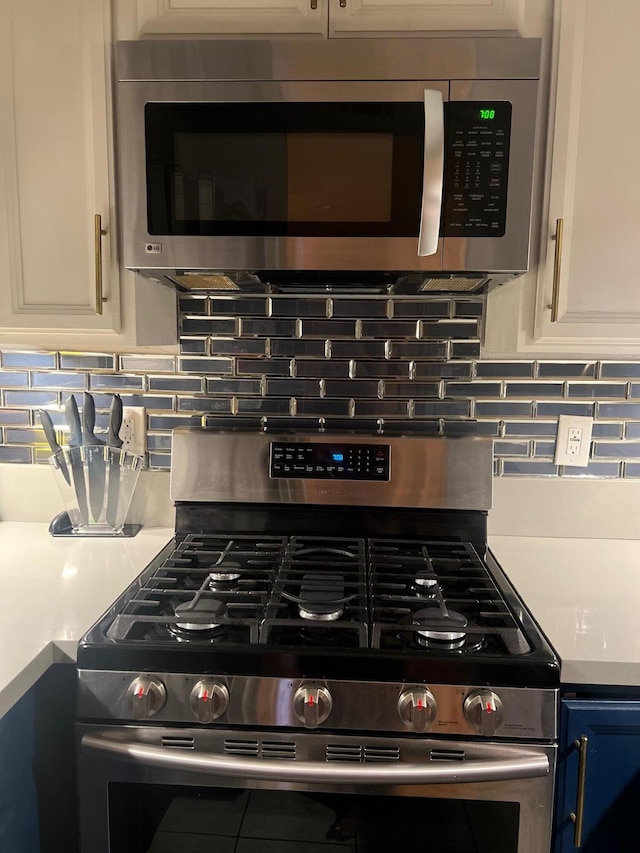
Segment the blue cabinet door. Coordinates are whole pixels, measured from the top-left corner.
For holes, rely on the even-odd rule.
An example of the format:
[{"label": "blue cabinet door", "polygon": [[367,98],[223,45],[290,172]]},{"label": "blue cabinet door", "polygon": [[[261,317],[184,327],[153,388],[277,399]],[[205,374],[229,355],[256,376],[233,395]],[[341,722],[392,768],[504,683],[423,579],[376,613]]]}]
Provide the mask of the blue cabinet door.
[{"label": "blue cabinet door", "polygon": [[[581,850],[585,853],[629,853],[640,849],[640,701],[565,700],[561,708],[561,731],[556,813],[555,853],[576,853],[576,826],[570,817],[571,813],[580,817],[579,798],[581,769],[583,782],[582,835]],[[583,738],[583,755],[577,745]]]},{"label": "blue cabinet door", "polygon": [[34,744],[34,718],[35,698],[33,689],[21,699],[0,721],[0,853],[40,853],[36,792],[33,774]]}]

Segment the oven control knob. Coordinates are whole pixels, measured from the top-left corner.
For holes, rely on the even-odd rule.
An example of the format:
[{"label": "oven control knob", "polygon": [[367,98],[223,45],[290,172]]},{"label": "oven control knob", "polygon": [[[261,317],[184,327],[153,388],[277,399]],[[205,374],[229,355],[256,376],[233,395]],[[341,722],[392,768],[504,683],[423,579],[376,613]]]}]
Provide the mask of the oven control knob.
[{"label": "oven control knob", "polygon": [[487,689],[481,689],[470,692],[464,700],[463,711],[466,720],[476,729],[479,734],[490,736],[494,734],[502,723],[504,714],[502,702],[497,694]]},{"label": "oven control knob", "polygon": [[398,713],[403,723],[415,732],[425,732],[436,715],[436,702],[434,696],[427,688],[414,688],[402,692],[398,700]]},{"label": "oven control knob", "polygon": [[166,690],[164,685],[160,680],[145,676],[139,676],[130,685],[127,691],[127,695],[134,719],[145,720],[157,714],[162,708],[166,701]]},{"label": "oven control knob", "polygon": [[326,720],[331,713],[333,702],[330,692],[326,687],[311,684],[307,685],[302,684],[295,692],[293,701],[295,716],[302,722],[306,728],[315,728]]},{"label": "oven control knob", "polygon": [[198,722],[203,723],[210,723],[222,715],[227,708],[229,701],[229,695],[227,687],[223,684],[209,680],[200,680],[194,686],[190,695],[190,706]]}]

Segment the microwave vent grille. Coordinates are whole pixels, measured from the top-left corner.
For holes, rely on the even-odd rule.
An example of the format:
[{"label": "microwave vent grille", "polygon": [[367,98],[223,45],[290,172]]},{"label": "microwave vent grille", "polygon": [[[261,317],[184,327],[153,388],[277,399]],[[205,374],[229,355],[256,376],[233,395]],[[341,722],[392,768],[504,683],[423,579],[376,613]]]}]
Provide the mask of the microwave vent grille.
[{"label": "microwave vent grille", "polygon": [[467,277],[431,277],[424,280],[419,289],[422,292],[430,291],[437,292],[472,292],[482,287],[487,282],[487,278]]},{"label": "microwave vent grille", "polygon": [[238,285],[230,277],[220,274],[211,274],[191,273],[175,274],[172,278],[182,286],[190,290],[194,289],[201,290],[223,290],[236,291],[240,289]]}]

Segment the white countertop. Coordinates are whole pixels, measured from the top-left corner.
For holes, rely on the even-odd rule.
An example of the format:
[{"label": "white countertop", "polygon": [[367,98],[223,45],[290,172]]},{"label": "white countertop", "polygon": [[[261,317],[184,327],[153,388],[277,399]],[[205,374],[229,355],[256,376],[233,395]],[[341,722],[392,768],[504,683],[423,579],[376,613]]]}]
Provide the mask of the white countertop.
[{"label": "white countertop", "polygon": [[0,625],[0,717],[5,714],[55,661],[75,660],[78,640],[173,536],[171,528],[143,528],[135,537],[128,539],[52,538],[48,533],[46,524],[25,522],[1,522],[0,527],[0,598],[2,606]]},{"label": "white countertop", "polygon": [[489,546],[512,583],[542,628],[561,659],[561,680],[565,684],[640,686],[640,620],[637,613],[640,600],[640,540],[489,536]]}]

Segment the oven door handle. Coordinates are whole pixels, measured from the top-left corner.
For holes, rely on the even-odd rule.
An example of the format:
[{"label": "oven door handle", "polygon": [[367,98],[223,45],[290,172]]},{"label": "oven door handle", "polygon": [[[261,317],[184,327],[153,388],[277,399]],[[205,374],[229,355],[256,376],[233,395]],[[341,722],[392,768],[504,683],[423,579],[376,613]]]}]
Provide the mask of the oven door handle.
[{"label": "oven door handle", "polygon": [[444,176],[444,110],[442,93],[436,90],[424,89],[424,110],[425,118],[423,187],[420,228],[418,243],[418,256],[427,256],[435,254],[438,249]]},{"label": "oven door handle", "polygon": [[551,770],[546,753],[527,748],[488,747],[485,758],[450,762],[428,761],[424,763],[397,763],[375,762],[364,764],[345,762],[320,762],[256,759],[169,748],[109,737],[99,734],[84,734],[81,748],[106,754],[111,757],[131,761],[140,765],[215,775],[285,782],[314,782],[347,785],[397,785],[450,784],[505,781],[547,776]]}]

